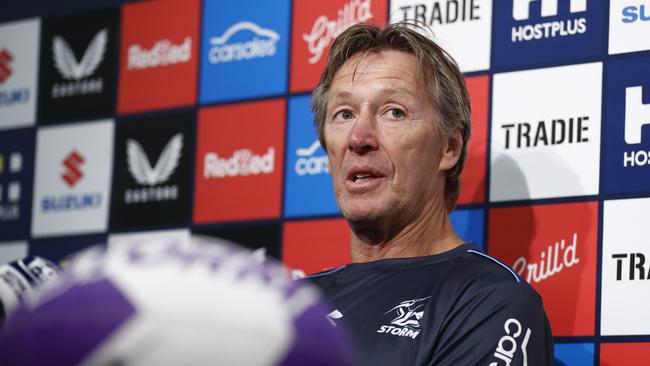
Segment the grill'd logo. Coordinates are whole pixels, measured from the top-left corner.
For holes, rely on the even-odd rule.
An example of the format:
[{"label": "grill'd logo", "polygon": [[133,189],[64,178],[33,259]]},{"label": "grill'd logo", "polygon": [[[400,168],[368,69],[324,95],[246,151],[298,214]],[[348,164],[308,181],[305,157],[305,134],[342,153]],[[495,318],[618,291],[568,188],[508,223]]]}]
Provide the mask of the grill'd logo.
[{"label": "grill'd logo", "polygon": [[66,169],[64,173],[61,175],[61,179],[71,188],[75,186],[83,177],[83,173],[80,169],[80,167],[85,161],[82,155],[75,150],[74,150],[64,159],[62,163]]},{"label": "grill'd logo", "polygon": [[131,45],[128,50],[128,64],[127,69],[132,70],[153,68],[189,62],[192,55],[191,49],[192,45],[192,39],[188,35],[181,44],[174,44],[170,41],[166,39],[156,42],[151,49],[145,49],[137,44]]},{"label": "grill'd logo", "polygon": [[12,75],[12,69],[8,66],[14,58],[12,54],[6,49],[2,49],[0,52],[0,84],[2,84]]},{"label": "grill'd logo", "polygon": [[308,49],[312,56],[307,60],[311,64],[318,63],[324,53],[325,49],[329,46],[333,39],[349,27],[357,23],[366,22],[372,18],[371,7],[371,0],[353,0],[346,4],[342,9],[338,10],[338,16],[336,20],[331,20],[325,15],[319,16],[314,23],[309,34],[305,33],[301,36],[308,45]]}]

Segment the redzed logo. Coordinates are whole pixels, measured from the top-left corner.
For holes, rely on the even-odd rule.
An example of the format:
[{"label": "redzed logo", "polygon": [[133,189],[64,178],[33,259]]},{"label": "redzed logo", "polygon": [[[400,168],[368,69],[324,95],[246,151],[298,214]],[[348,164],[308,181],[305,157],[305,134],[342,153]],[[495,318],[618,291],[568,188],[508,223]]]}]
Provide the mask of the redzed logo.
[{"label": "redzed logo", "polygon": [[577,203],[552,204],[491,209],[489,213],[489,236],[488,249],[491,254],[513,268],[520,276],[528,281],[541,295],[555,336],[589,336],[595,334],[595,303],[597,253],[598,207],[596,202]]},{"label": "redzed logo", "polygon": [[203,108],[199,113],[197,150],[196,157],[194,222],[203,223],[280,217],[281,205],[283,159],[285,118],[285,99]]},{"label": "redzed logo", "polygon": [[294,5],[294,14],[293,18],[295,23],[293,27],[291,61],[292,67],[290,91],[306,91],[314,88],[326,63],[328,50],[335,37],[351,26],[358,23],[374,23],[381,26],[385,25],[387,7],[386,0],[343,0],[319,2],[314,2],[310,0],[295,0]]},{"label": "redzed logo", "polygon": [[9,66],[10,62],[13,61],[13,56],[7,49],[3,49],[0,52],[0,84],[4,83],[11,75],[12,71]]},{"label": "redzed logo", "polygon": [[60,177],[66,182],[69,187],[74,187],[83,176],[83,173],[80,169],[80,167],[85,161],[82,155],[75,150],[73,150],[62,162],[66,170]]},{"label": "redzed logo", "polygon": [[196,0],[147,2],[128,4],[123,7],[122,16],[122,31],[118,101],[118,113],[128,113],[193,104],[196,100],[197,67],[198,51],[197,43],[200,20],[200,2]]}]

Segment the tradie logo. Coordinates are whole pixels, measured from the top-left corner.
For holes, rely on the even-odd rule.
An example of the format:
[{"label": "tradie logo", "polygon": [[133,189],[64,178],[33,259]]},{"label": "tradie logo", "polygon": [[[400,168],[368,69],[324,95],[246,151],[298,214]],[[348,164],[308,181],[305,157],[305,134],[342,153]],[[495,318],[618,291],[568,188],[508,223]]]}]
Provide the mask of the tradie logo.
[{"label": "tradie logo", "polygon": [[[632,145],[641,143],[642,131],[642,127],[650,123],[650,104],[643,104],[642,98],[643,90],[642,86],[634,86],[625,88],[625,127],[624,138],[627,145]],[[623,158],[624,167],[629,167],[642,166],[650,164],[650,159],[648,151],[641,149],[639,150],[625,151]]]},{"label": "tradie logo", "polygon": [[108,31],[105,27],[97,33],[88,46],[80,62],[76,60],[74,53],[65,39],[57,35],[53,37],[52,49],[55,66],[63,78],[70,80],[79,80],[92,75],[103,60],[108,40]]},{"label": "tradie logo", "polygon": [[419,298],[404,301],[384,313],[385,314],[393,313],[396,317],[389,322],[393,325],[382,325],[377,331],[377,333],[383,333],[396,336],[407,337],[414,339],[420,334],[420,320],[424,315],[424,301],[430,298],[431,297]]},{"label": "tradie logo", "polygon": [[317,63],[323,55],[325,50],[333,40],[337,36],[350,26],[370,20],[374,16],[371,12],[371,0],[353,0],[344,5],[343,9],[338,10],[338,16],[336,20],[329,20],[327,16],[323,15],[319,16],[315,21],[309,34],[305,33],[302,36],[303,40],[307,43],[309,51],[312,55],[308,61],[311,65]]},{"label": "tradie logo", "polygon": [[166,39],[156,42],[150,50],[144,49],[139,45],[135,44],[131,45],[128,50],[128,61],[127,70],[145,69],[161,66],[167,66],[187,62],[191,59],[192,51],[191,53],[192,41],[191,37],[187,36],[181,44],[177,45]]},{"label": "tradie logo", "polygon": [[315,175],[325,173],[329,173],[329,164],[327,156],[314,156],[315,153],[321,146],[318,140],[315,140],[309,148],[299,148],[295,151],[298,158],[295,164],[295,173],[300,176],[309,175]]},{"label": "tradie logo", "polygon": [[[272,30],[263,28],[252,22],[247,21],[243,21],[233,25],[225,31],[223,35],[219,37],[212,37],[210,40],[211,48],[208,55],[209,60],[212,64],[223,63],[227,63],[233,61],[239,61],[274,56],[277,50],[276,43],[280,37],[278,33]],[[252,40],[245,42],[240,42],[227,44],[228,40],[239,31],[249,31],[255,34]]]},{"label": "tradie logo", "polygon": [[82,155],[75,150],[73,150],[63,161],[62,163],[66,169],[64,173],[61,175],[61,179],[65,181],[70,188],[74,187],[83,176],[83,174],[80,167],[85,161]]},{"label": "tradie logo", "polygon": [[[625,280],[623,281],[646,280],[650,280],[650,261],[646,263],[646,256],[642,253],[614,253],[611,258],[616,261],[616,280],[618,281]],[[627,262],[626,271],[623,273],[623,266],[624,262]]]},{"label": "tradie logo", "polygon": [[127,157],[128,169],[137,183],[150,186],[156,185],[167,181],[178,165],[180,159],[183,142],[183,133],[178,133],[171,138],[163,150],[153,169],[142,146],[136,141],[132,139],[127,139]]},{"label": "tradie logo", "polygon": [[566,245],[564,238],[548,246],[546,252],[541,251],[539,262],[533,262],[529,263],[525,257],[519,257],[514,263],[512,267],[515,272],[526,279],[530,283],[538,283],[551,277],[581,262],[577,255],[577,245],[578,235],[574,232],[572,244]]},{"label": "tradie logo", "polygon": [[[523,328],[520,322],[515,318],[510,318],[504,322],[504,326],[505,334],[498,341],[493,357],[501,361],[490,362],[489,366],[510,365],[518,348],[517,340],[522,334]],[[527,359],[527,346],[532,332],[530,328],[527,328],[520,345],[523,361],[522,366],[528,366]]]},{"label": "tradie logo", "polygon": [[[512,27],[511,32],[511,42],[518,42],[576,35],[585,33],[587,30],[587,19],[583,17],[575,18],[516,26]],[[513,0],[513,18],[518,21],[523,21],[529,19],[530,15],[530,4],[535,1],[541,1],[541,17],[549,17],[558,15],[558,0]],[[571,14],[585,12],[587,9],[587,0],[570,0],[570,10]]]},{"label": "tradie logo", "polygon": [[[544,17],[554,16],[558,14],[558,0],[513,0],[513,18],[516,20],[525,20],[529,19],[530,13],[530,4],[533,2],[541,1],[541,16]],[[570,12],[572,13],[583,12],[587,10],[587,0],[570,0]]]},{"label": "tradie logo", "polygon": [[2,49],[0,52],[0,84],[2,84],[11,76],[12,72],[9,66],[14,57],[8,50]]},{"label": "tradie logo", "polygon": [[549,121],[541,120],[536,123],[522,122],[503,124],[501,127],[505,135],[505,149],[510,149],[533,148],[564,144],[576,144],[589,142],[589,116],[573,116],[554,119]]},{"label": "tradie logo", "polygon": [[234,151],[232,157],[228,158],[221,158],[215,153],[210,152],[205,155],[204,160],[204,178],[217,178],[266,174],[271,174],[274,170],[274,158],[275,148],[269,147],[266,154],[262,155],[255,155],[248,149],[242,149]]}]

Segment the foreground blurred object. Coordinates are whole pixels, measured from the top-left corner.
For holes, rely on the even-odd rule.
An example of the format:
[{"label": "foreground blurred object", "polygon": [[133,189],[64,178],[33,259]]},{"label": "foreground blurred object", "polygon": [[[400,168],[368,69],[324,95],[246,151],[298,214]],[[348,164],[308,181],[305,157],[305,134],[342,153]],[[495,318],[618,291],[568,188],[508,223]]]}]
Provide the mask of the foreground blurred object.
[{"label": "foreground blurred object", "polygon": [[247,252],[226,242],[194,237],[189,241],[167,238],[117,241],[106,247],[91,248],[72,258],[69,268],[58,282],[37,292],[9,317],[5,329],[0,335],[0,360],[11,365],[322,365],[350,365],[348,346],[338,328],[330,326],[316,290],[301,281],[290,281],[281,265],[271,262],[260,263]]},{"label": "foreground blurred object", "polygon": [[22,298],[31,293],[34,288],[59,276],[61,272],[59,267],[46,259],[35,256],[31,256],[0,266],[0,327],[4,322],[5,316],[18,305]]}]

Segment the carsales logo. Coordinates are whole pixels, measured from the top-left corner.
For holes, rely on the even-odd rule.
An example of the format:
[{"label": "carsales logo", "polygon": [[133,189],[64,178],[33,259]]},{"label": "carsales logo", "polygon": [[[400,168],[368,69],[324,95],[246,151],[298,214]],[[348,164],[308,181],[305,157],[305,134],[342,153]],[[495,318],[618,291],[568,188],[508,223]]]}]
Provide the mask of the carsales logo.
[{"label": "carsales logo", "polygon": [[74,150],[63,160],[62,163],[65,169],[64,173],[62,173],[61,178],[70,188],[74,187],[83,177],[83,173],[80,168],[85,161],[82,155],[78,151]]},{"label": "carsales logo", "polygon": [[203,108],[199,113],[194,196],[194,222],[203,223],[279,217],[281,212],[282,175],[284,163],[281,151],[284,151],[285,105],[284,99]]},{"label": "carsales logo", "polygon": [[292,68],[291,81],[291,91],[303,91],[311,89],[315,86],[326,63],[328,50],[335,37],[351,26],[358,23],[374,23],[381,26],[385,24],[387,7],[386,0],[342,0],[322,2],[314,2],[310,0],[295,0],[293,8],[293,18],[295,23],[293,27],[291,61]]},{"label": "carsales logo", "polygon": [[7,49],[3,49],[0,52],[0,84],[2,84],[12,75],[12,70],[9,65],[13,60],[13,56]]},{"label": "carsales logo", "polygon": [[[214,64],[268,57],[274,56],[277,51],[276,43],[280,39],[280,35],[276,32],[270,29],[265,29],[252,22],[247,21],[243,21],[235,24],[225,31],[223,35],[219,37],[212,37],[210,40],[211,47],[208,57],[210,63]],[[227,43],[235,34],[243,31],[250,31],[255,35],[250,41]]]},{"label": "carsales logo", "polygon": [[[598,209],[598,202],[573,203],[497,208],[490,210],[488,247],[491,254],[513,268],[519,275],[530,283],[542,297],[555,336],[565,336],[594,335],[595,310],[593,304],[595,300],[597,255]],[[520,244],[513,246],[515,242]]]}]

